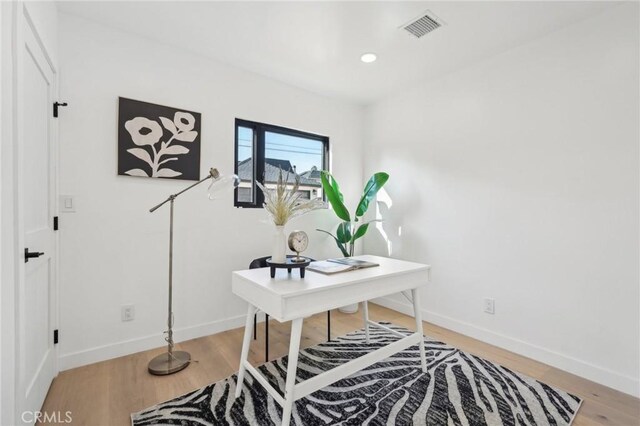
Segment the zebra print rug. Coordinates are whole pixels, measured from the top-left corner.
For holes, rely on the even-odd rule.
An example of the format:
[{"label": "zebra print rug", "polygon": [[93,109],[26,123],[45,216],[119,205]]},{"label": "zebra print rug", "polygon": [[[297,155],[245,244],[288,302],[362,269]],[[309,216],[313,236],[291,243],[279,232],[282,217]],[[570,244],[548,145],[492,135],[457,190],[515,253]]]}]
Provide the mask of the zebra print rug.
[{"label": "zebra print rug", "polygon": [[[425,338],[428,373],[421,373],[418,346],[411,347],[366,369],[297,401],[293,409],[292,424],[299,425],[525,425],[570,425],[581,403],[580,398],[536,380],[442,343]],[[247,372],[242,396],[234,401],[237,376],[233,375],[223,380],[174,399],[132,414],[132,425],[280,425],[282,409],[265,390]],[[300,352],[297,377],[299,382],[394,341],[398,337],[372,326],[370,344],[365,342],[363,329]],[[258,368],[282,395],[285,386],[287,356],[262,365]],[[394,329],[407,334],[412,333],[404,328],[383,323]]]}]

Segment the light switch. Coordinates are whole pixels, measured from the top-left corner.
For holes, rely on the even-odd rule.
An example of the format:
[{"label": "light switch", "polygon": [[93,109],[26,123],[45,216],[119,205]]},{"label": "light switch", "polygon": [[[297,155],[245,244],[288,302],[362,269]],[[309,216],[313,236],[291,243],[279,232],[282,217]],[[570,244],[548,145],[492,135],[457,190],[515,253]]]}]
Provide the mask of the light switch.
[{"label": "light switch", "polygon": [[71,212],[75,212],[75,201],[73,196],[69,195],[60,195],[60,212],[70,213]]}]

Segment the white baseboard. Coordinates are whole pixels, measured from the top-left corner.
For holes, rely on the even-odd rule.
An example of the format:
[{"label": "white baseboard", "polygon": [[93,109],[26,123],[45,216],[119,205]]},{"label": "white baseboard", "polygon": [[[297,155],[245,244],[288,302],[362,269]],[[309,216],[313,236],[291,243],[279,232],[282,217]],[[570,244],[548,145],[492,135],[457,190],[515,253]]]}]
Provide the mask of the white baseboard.
[{"label": "white baseboard", "polygon": [[[138,352],[156,348],[162,346],[163,340],[163,336],[159,334],[155,334],[147,336],[123,341],[115,343],[92,348],[85,350],[61,355],[59,358],[59,370],[62,371],[131,354]],[[239,327],[244,326],[246,315],[240,315],[224,319],[188,327],[174,329],[174,342],[180,342],[217,333]]]},{"label": "white baseboard", "polygon": [[[640,398],[640,381],[635,378],[621,374],[599,366],[511,337],[503,335],[475,325],[432,312],[423,310],[423,320],[513,352],[536,360],[587,379]],[[373,302],[413,317],[413,307],[407,303],[384,297],[376,299]]]}]

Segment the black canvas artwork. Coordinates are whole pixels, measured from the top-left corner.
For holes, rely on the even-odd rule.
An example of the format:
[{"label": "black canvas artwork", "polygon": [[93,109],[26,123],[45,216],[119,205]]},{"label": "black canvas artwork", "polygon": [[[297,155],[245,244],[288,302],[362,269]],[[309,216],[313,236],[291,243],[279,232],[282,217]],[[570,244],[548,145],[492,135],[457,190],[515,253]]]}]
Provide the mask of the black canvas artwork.
[{"label": "black canvas artwork", "polygon": [[166,178],[192,180],[200,180],[201,124],[201,114],[194,112],[119,97],[118,143],[118,174],[123,175],[160,178]]}]

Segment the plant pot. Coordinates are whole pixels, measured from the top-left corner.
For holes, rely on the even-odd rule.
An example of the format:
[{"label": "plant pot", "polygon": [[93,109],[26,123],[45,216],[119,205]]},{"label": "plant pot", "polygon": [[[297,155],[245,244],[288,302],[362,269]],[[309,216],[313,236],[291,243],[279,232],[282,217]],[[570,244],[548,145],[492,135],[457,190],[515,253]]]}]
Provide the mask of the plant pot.
[{"label": "plant pot", "polygon": [[343,313],[352,314],[357,312],[358,310],[359,305],[358,303],[354,303],[356,304],[347,305],[339,308],[339,311]]},{"label": "plant pot", "polygon": [[273,244],[272,248],[271,257],[272,262],[280,263],[284,263],[286,260],[286,240],[284,232],[284,226],[276,226],[276,231],[273,238]]}]

